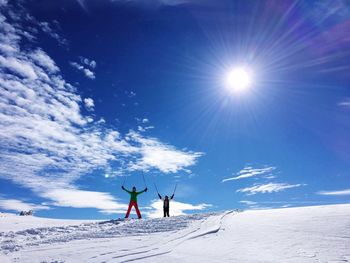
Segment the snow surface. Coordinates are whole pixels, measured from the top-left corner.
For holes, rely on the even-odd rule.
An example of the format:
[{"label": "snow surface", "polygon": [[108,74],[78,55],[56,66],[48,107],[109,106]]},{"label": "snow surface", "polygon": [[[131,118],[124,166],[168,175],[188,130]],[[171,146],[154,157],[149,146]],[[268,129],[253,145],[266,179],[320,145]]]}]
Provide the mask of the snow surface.
[{"label": "snow surface", "polygon": [[238,213],[233,211],[211,214],[202,214],[165,218],[107,222],[93,222],[69,220],[56,220],[33,217],[18,217],[14,216],[0,217],[0,262],[131,262],[135,261],[142,262],[350,262],[350,204],[338,205],[247,211]]},{"label": "snow surface", "polygon": [[44,227],[65,226],[74,225],[91,222],[96,222],[96,220],[73,220],[55,219],[43,218],[32,216],[20,216],[15,214],[7,213],[0,213],[0,232],[14,231],[18,231],[27,229],[32,228]]}]

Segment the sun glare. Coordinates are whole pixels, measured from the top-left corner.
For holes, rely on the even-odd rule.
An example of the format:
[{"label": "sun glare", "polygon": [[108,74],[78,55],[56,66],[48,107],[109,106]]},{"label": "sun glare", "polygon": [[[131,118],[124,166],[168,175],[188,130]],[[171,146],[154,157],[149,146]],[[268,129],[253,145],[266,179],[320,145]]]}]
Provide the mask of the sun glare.
[{"label": "sun glare", "polygon": [[230,90],[237,92],[242,92],[250,88],[252,83],[252,76],[250,71],[242,67],[238,67],[230,70],[226,75],[226,87]]}]

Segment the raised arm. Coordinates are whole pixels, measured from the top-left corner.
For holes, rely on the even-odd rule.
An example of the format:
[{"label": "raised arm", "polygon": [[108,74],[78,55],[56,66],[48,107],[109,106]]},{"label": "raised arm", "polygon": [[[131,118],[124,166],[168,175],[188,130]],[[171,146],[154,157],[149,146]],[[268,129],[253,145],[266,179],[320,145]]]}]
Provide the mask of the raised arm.
[{"label": "raised arm", "polygon": [[123,186],[121,188],[125,191],[130,194],[131,192],[128,190]]},{"label": "raised arm", "polygon": [[174,198],[174,194],[169,198],[172,199]]},{"label": "raised arm", "polygon": [[139,192],[136,192],[137,195],[143,193],[143,192],[147,192],[148,188],[146,187],[145,189]]},{"label": "raised arm", "polygon": [[162,198],[162,197],[158,192],[158,196],[161,200]]}]

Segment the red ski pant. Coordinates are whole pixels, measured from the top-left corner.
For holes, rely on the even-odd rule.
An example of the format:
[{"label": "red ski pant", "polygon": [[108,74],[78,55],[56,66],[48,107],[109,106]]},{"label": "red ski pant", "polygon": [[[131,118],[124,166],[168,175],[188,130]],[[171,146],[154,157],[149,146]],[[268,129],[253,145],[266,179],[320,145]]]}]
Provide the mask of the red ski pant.
[{"label": "red ski pant", "polygon": [[125,218],[128,218],[131,210],[132,206],[134,206],[137,214],[138,218],[141,218],[141,214],[138,208],[138,206],[137,202],[133,201],[130,201],[129,205]]}]

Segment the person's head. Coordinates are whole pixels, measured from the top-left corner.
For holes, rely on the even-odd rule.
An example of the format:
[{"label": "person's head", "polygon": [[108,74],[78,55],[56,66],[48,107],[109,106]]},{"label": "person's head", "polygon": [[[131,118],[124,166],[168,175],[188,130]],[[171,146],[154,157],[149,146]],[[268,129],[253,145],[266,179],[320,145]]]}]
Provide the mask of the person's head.
[{"label": "person's head", "polygon": [[165,198],[167,201],[169,197],[166,195]]},{"label": "person's head", "polygon": [[132,191],[135,192],[136,192],[136,188],[137,187],[133,186]]}]

